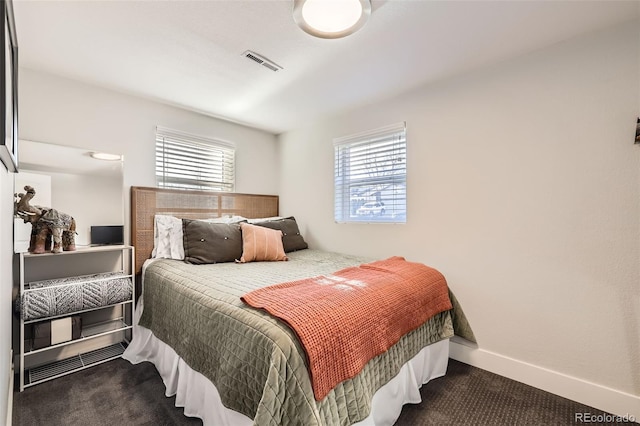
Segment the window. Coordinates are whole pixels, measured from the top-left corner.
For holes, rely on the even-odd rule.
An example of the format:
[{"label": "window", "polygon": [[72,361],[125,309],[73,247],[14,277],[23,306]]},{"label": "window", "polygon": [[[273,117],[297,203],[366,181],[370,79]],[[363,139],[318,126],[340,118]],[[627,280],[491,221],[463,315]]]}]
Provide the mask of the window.
[{"label": "window", "polygon": [[230,143],[157,127],[156,132],[156,178],[158,187],[219,191],[233,191],[235,176],[235,147]]},{"label": "window", "polygon": [[337,223],[356,222],[373,222],[406,223],[406,127],[404,122],[364,133],[340,138],[334,140],[335,160],[334,178],[335,186],[335,219]]}]

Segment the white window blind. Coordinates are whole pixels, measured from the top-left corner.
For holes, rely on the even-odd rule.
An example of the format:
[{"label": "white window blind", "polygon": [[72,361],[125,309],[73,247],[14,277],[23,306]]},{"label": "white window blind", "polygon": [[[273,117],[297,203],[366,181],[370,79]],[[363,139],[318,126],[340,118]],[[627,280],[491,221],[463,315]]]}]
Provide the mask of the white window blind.
[{"label": "white window blind", "polygon": [[334,216],[337,223],[356,222],[406,223],[406,126],[403,122],[382,128],[359,134],[334,139],[335,165],[334,171],[335,195]]},{"label": "white window blind", "polygon": [[220,191],[233,191],[235,176],[235,148],[233,144],[164,128],[157,126],[156,131],[156,175],[158,187]]}]

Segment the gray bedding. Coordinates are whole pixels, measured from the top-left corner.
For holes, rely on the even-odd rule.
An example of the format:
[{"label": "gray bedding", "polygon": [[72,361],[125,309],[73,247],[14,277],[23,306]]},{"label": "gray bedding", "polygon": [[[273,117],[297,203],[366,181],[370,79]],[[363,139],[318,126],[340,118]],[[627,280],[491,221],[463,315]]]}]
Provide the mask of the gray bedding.
[{"label": "gray bedding", "polygon": [[162,259],[151,263],[146,269],[144,281],[144,311],[139,323],[173,348],[190,367],[206,376],[217,388],[225,406],[253,418],[256,425],[348,425],[368,417],[370,402],[375,391],[396,375],[402,365],[414,356],[425,346],[453,335],[453,327],[450,312],[441,313],[406,335],[387,352],[371,360],[357,376],[341,383],[321,401],[315,401],[307,369],[304,352],[291,329],[266,313],[244,305],[239,297],[253,289],[288,281],[335,272],[343,268],[367,262],[372,259],[307,249],[289,254],[289,262],[259,262],[243,264],[225,263],[210,265],[190,265],[181,261]]}]

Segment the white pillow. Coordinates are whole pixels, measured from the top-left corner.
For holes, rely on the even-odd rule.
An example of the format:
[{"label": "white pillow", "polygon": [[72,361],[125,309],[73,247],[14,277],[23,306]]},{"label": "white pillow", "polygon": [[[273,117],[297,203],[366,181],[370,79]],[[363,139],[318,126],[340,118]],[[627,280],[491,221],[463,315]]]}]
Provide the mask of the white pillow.
[{"label": "white pillow", "polygon": [[[165,258],[183,260],[185,256],[184,250],[182,220],[173,216],[167,215],[155,215],[154,220],[154,248],[152,252],[152,258]],[[241,216],[231,216],[201,220],[210,223],[235,223],[244,221],[248,219]]]},{"label": "white pillow", "polygon": [[152,252],[152,257],[157,258],[165,258],[183,260],[185,255],[184,254],[182,220],[172,216],[166,215],[155,215],[154,222],[154,248]]},{"label": "white pillow", "polygon": [[261,222],[273,221],[283,219],[286,217],[278,216],[276,216],[274,217],[259,218],[247,219],[247,221],[248,223],[253,224]]},{"label": "white pillow", "polygon": [[236,215],[232,216],[222,217],[206,219],[202,219],[200,220],[206,222],[211,223],[224,223],[228,224],[241,222],[243,221],[247,221],[248,219],[242,216],[239,216]]}]

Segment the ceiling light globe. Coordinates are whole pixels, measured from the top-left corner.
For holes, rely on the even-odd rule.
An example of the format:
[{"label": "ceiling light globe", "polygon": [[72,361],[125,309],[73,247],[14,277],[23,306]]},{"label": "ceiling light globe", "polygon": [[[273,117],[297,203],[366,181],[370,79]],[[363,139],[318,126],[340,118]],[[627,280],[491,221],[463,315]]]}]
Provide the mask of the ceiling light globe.
[{"label": "ceiling light globe", "polygon": [[298,26],[306,32],[316,37],[331,39],[344,37],[355,32],[362,27],[366,23],[371,12],[371,0],[294,0],[293,15],[294,19]]},{"label": "ceiling light globe", "polygon": [[362,7],[359,0],[307,0],[302,9],[302,15],[305,21],[312,27],[320,31],[333,33],[343,31],[349,28],[357,23],[362,13]]}]

